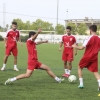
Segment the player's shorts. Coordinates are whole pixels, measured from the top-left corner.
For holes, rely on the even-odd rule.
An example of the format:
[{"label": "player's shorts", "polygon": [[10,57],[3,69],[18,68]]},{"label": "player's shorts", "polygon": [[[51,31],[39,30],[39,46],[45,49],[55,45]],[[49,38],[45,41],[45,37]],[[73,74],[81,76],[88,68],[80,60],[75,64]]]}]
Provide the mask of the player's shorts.
[{"label": "player's shorts", "polygon": [[87,68],[89,71],[94,72],[98,72],[98,59],[97,59],[93,61],[92,62],[89,58],[89,60],[85,58],[83,58],[81,59],[79,64],[80,68]]},{"label": "player's shorts", "polygon": [[73,52],[71,52],[68,54],[67,55],[64,51],[62,55],[62,60],[65,61],[67,61],[72,62],[74,58],[73,57]]},{"label": "player's shorts", "polygon": [[28,62],[28,69],[30,70],[39,69],[41,67],[42,63],[41,63],[36,60],[31,60],[29,61]]},{"label": "player's shorts", "polygon": [[17,47],[13,48],[11,48],[7,47],[6,50],[6,55],[9,55],[7,56],[11,55],[12,52],[13,56],[18,56],[18,51]]}]

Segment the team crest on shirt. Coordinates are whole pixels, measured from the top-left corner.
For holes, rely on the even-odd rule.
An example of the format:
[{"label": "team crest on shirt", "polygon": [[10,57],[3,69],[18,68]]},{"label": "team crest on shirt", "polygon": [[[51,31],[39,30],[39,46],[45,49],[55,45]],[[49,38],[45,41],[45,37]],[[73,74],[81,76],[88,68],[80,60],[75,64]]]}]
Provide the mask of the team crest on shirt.
[{"label": "team crest on shirt", "polygon": [[72,41],[72,38],[70,38],[70,41]]}]

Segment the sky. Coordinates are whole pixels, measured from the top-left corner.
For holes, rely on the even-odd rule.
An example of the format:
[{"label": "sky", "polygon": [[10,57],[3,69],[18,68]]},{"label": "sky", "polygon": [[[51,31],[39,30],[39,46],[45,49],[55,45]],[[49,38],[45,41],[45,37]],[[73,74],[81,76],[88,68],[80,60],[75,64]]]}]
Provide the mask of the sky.
[{"label": "sky", "polygon": [[[5,2],[6,8],[6,12],[10,12],[5,14],[5,23],[7,24],[11,24],[12,20],[16,18],[19,18],[23,20],[21,21],[30,21],[32,22],[39,18],[45,21],[49,21],[51,23],[55,26],[57,22],[56,17],[57,19],[57,0],[0,0],[0,26],[3,26],[3,5]],[[100,11],[99,13],[100,7],[99,9],[100,5],[100,0],[58,0],[59,2],[59,10],[58,19],[58,23],[65,25],[65,24],[64,20],[67,19],[85,19],[83,18],[87,17],[95,19],[100,19]],[[21,16],[23,15],[31,15],[29,16]],[[15,14],[10,14],[12,13],[17,13]],[[17,14],[21,14],[22,15],[17,15]],[[68,12],[67,14],[67,10],[68,8]]]}]

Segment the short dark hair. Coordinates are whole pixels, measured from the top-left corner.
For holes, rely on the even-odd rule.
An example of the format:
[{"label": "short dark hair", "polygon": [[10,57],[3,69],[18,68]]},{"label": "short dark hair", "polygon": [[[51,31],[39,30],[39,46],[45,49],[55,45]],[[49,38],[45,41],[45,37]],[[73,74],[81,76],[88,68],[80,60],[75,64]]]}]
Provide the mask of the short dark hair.
[{"label": "short dark hair", "polygon": [[33,35],[37,34],[35,33],[37,32],[30,31],[29,34],[29,38]]},{"label": "short dark hair", "polygon": [[17,25],[17,22],[12,22],[12,24]]},{"label": "short dark hair", "polygon": [[96,25],[92,25],[88,28],[94,32],[98,31],[97,30],[97,26]]},{"label": "short dark hair", "polygon": [[72,29],[71,26],[68,26],[65,28],[71,30]]}]

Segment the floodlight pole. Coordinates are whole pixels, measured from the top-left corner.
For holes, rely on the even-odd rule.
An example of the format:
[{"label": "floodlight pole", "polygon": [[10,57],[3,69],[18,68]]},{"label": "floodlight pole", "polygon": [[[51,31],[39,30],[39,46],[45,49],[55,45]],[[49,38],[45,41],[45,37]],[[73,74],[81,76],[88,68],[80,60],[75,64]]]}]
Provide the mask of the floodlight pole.
[{"label": "floodlight pole", "polygon": [[66,12],[67,12],[66,24],[67,27],[68,22],[67,24],[68,16],[68,8]]},{"label": "floodlight pole", "polygon": [[[58,20],[59,8],[59,0],[57,0],[57,10],[56,23],[56,27],[58,24]],[[57,34],[56,28],[55,30],[53,40],[54,45],[55,43],[55,37],[54,39],[56,32]]]},{"label": "floodlight pole", "polygon": [[59,0],[57,0],[57,20],[56,25],[58,25],[58,17],[59,5]]},{"label": "floodlight pole", "polygon": [[6,11],[5,13],[6,9],[6,4],[4,2],[3,7],[3,33],[5,30],[5,15]]}]

